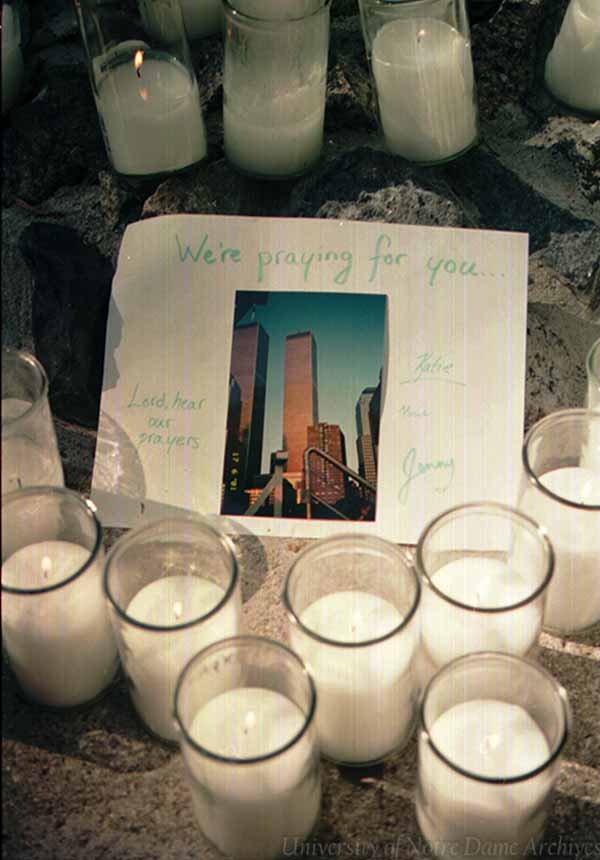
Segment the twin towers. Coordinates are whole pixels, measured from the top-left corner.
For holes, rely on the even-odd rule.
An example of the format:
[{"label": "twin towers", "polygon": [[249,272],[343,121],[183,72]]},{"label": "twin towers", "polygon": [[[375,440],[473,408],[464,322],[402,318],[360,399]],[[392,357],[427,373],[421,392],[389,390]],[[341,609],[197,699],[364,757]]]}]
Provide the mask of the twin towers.
[{"label": "twin towers", "polygon": [[[261,475],[266,398],[266,389],[269,337],[259,322],[240,323],[234,328],[231,358],[223,496],[223,513],[244,513],[246,502],[259,492],[270,475]],[[319,422],[317,371],[317,348],[312,332],[305,331],[286,335],[284,351],[282,449],[288,453],[284,477],[295,492],[297,502],[301,501],[304,484],[304,453],[307,447],[315,446],[346,466],[346,452],[344,435],[339,425]],[[375,449],[368,419],[368,408],[377,389],[370,388],[363,391],[356,406],[358,459],[360,474],[374,484],[376,479]],[[315,481],[321,497],[334,506],[346,493],[346,480],[341,471],[323,462],[316,467]],[[274,451],[271,456],[270,472],[273,472]]]}]

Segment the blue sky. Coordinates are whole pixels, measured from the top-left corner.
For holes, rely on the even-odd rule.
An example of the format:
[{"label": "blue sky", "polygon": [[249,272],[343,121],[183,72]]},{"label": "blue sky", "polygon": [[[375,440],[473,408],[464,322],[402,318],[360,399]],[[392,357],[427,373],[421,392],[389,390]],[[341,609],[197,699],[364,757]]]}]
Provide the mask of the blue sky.
[{"label": "blue sky", "polygon": [[[263,443],[262,472],[268,472],[271,452],[282,446],[284,348],[286,335],[310,330],[315,338],[317,353],[319,421],[340,425],[345,435],[348,465],[357,470],[355,406],[363,388],[377,385],[383,360],[386,296],[343,293],[304,293],[270,292],[267,304],[255,308],[255,320],[260,322],[269,336],[265,430]],[[251,322],[253,312],[248,312],[242,321]]]}]

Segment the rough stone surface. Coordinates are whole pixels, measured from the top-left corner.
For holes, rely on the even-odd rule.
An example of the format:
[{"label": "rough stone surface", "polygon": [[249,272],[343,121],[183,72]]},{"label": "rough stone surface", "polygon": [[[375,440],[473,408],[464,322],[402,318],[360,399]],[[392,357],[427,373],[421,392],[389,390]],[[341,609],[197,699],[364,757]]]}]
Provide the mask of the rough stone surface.
[{"label": "rough stone surface", "polygon": [[[57,303],[41,333],[34,322],[41,254],[31,244],[26,261],[23,240],[45,224],[76,232],[72,247],[92,249],[107,280],[114,269],[122,233],[131,221],[174,212],[337,218],[523,231],[530,236],[529,295],[524,429],[556,408],[583,404],[585,352],[600,333],[600,120],[578,117],[556,103],[542,86],[543,63],[566,8],[567,0],[503,0],[471,0],[473,49],[481,120],[481,145],[454,163],[422,169],[386,154],[378,134],[369,72],[361,36],[357,0],[333,0],[323,160],[314,173],[297,181],[267,184],[241,177],[224,160],[222,140],[222,45],[219,36],[192,45],[192,60],[200,82],[209,142],[208,160],[181,176],[128,184],[114,175],[106,157],[75,20],[67,0],[30,0],[26,37],[27,79],[19,102],[5,119],[2,170],[2,342],[42,352],[68,368],[83,343],[92,344],[102,302],[102,286],[72,314],[72,305]],[[122,678],[102,701],[84,711],[57,715],[20,701],[9,670],[3,664],[3,860],[218,860],[195,823],[180,755],[147,736],[132,710]],[[536,857],[598,857],[600,841],[600,735],[597,724],[600,695],[600,624],[586,634],[562,639],[542,634],[540,661],[567,688],[574,713],[573,734],[563,763],[544,842]],[[414,739],[377,769],[351,772],[323,763],[323,810],[309,856],[410,860],[432,856],[420,836],[414,813],[417,744]],[[236,528],[233,538],[240,561],[246,631],[286,640],[286,617],[280,598],[287,569],[307,541],[258,539]],[[89,493],[96,436],[94,426],[84,427],[73,376],[60,372],[60,382],[67,390],[54,412],[68,487]],[[66,273],[46,278],[43,300],[48,304]],[[67,343],[56,316],[64,316],[77,336]],[[104,537],[108,549],[122,530],[110,529]],[[98,364],[100,352],[90,345],[86,359]]]}]

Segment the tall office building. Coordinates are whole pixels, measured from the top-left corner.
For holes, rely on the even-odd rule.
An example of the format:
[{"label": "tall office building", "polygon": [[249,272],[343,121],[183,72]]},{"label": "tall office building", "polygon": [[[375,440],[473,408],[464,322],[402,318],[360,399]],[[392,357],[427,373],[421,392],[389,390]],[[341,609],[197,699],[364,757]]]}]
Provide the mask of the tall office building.
[{"label": "tall office building", "polygon": [[[346,494],[346,478],[344,472],[326,459],[315,454],[309,458],[310,474],[310,490],[320,499],[332,505],[344,498]],[[308,428],[308,447],[316,447],[328,454],[342,464],[346,466],[346,455],[344,435],[339,426],[321,422]]]},{"label": "tall office building", "polygon": [[[239,387],[240,409],[238,430],[240,491],[250,485],[252,477],[261,473],[261,466],[265,408],[268,349],[268,335],[258,322],[245,323],[234,328],[231,358],[231,374]],[[230,401],[230,412],[233,405]]]},{"label": "tall office building", "polygon": [[287,470],[285,476],[298,491],[302,487],[303,455],[308,445],[307,427],[318,424],[317,370],[316,346],[312,333],[307,331],[287,336],[285,343],[284,372],[283,437],[283,449],[288,452]]},{"label": "tall office building", "polygon": [[356,405],[357,440],[358,468],[359,474],[368,481],[375,485],[377,476],[375,448],[374,440],[371,432],[370,409],[376,391],[376,387],[367,387],[361,392]]}]

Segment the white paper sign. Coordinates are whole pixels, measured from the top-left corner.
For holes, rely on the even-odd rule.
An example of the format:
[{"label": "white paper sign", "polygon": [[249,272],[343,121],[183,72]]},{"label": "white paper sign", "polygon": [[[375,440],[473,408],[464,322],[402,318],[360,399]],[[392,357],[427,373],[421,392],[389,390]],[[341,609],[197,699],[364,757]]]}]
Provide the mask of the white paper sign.
[{"label": "white paper sign", "polygon": [[104,525],[127,526],[181,509],[221,515],[257,534],[315,537],[354,530],[413,544],[430,519],[454,505],[485,499],[515,503],[523,428],[528,242],[526,234],[323,220],[177,215],[143,221],[127,228],[121,249],[108,320],[103,390],[92,494]]}]

